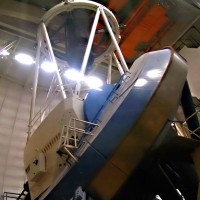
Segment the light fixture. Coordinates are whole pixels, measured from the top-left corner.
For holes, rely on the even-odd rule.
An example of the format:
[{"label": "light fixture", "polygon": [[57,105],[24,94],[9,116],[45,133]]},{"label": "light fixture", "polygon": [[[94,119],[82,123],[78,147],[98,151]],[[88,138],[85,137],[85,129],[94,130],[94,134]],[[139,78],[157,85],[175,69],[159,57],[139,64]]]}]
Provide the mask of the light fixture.
[{"label": "light fixture", "polygon": [[147,85],[147,80],[142,78],[139,79],[138,78],[134,85],[136,87],[141,87],[145,85],[146,83]]},{"label": "light fixture", "polygon": [[157,195],[154,197],[158,200],[162,200],[160,196],[158,195]]},{"label": "light fixture", "polygon": [[179,194],[182,198],[184,200],[185,200],[185,199],[180,190],[178,189],[176,189]]},{"label": "light fixture", "polygon": [[154,79],[158,78],[162,76],[162,70],[158,69],[152,69],[154,70],[150,70],[147,72],[147,76],[150,78]]},{"label": "light fixture", "polygon": [[81,77],[80,72],[74,69],[68,69],[67,72],[66,70],[64,74],[67,79],[75,81],[80,81],[81,79]]},{"label": "light fixture", "polygon": [[99,89],[103,84],[102,80],[94,76],[90,76],[90,77],[85,78],[85,81],[88,86],[92,89]]},{"label": "light fixture", "polygon": [[53,65],[55,64],[49,61],[43,61],[41,64],[41,69],[42,69],[47,72],[51,72],[50,73],[55,71],[56,67],[57,66]]},{"label": "light fixture", "polygon": [[16,54],[14,58],[16,58],[14,59],[21,63],[26,65],[30,65],[34,63],[35,63],[35,62],[31,56],[27,54],[21,53],[17,54]]},{"label": "light fixture", "polygon": [[103,84],[102,80],[94,76],[82,77],[81,76],[80,72],[74,69],[68,69],[64,74],[67,79],[78,82],[78,81],[82,81],[86,83],[91,89],[98,89],[99,91],[99,86],[100,88]]},{"label": "light fixture", "polygon": [[4,50],[0,52],[0,55],[5,56],[11,55],[10,54],[10,52],[6,51],[8,50]]}]

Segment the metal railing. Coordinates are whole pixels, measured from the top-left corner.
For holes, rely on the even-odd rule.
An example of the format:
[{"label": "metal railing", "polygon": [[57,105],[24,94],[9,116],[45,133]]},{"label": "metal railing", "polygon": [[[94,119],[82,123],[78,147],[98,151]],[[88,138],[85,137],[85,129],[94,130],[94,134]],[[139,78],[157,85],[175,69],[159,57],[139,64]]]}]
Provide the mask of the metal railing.
[{"label": "metal railing", "polygon": [[29,129],[31,133],[30,132],[30,137],[32,134],[42,122],[46,117],[53,109],[56,106],[52,104],[55,102],[53,101],[57,99],[57,95],[59,94],[58,89],[58,85],[52,92],[49,97],[45,100],[45,102],[41,107],[37,113],[35,115],[31,121],[31,125],[30,129]]},{"label": "metal railing", "polygon": [[23,200],[25,198],[26,194],[25,194],[19,198],[20,194],[18,193],[6,192],[5,191],[1,197],[1,200],[7,200],[16,199]]},{"label": "metal railing", "polygon": [[191,130],[189,129],[187,124],[188,120],[190,120],[193,116],[197,115],[198,119],[200,117],[198,117],[200,114],[200,110],[198,110],[196,111],[183,121],[182,122],[178,121],[174,121],[173,123],[175,128],[178,135],[181,136],[185,137],[190,138],[193,136],[194,136],[199,139],[200,139],[200,136],[197,134],[195,133],[200,130],[200,126],[196,127],[196,129],[195,130]]},{"label": "metal railing", "polygon": [[88,135],[92,136],[91,130],[95,127],[100,125],[93,123],[79,119],[74,118],[70,118],[68,125],[63,125],[61,133],[61,135],[58,147],[58,151],[60,151],[67,154],[71,157],[76,161],[78,161],[77,160],[73,154],[72,151],[80,146],[80,143],[82,143],[83,139],[84,136]]}]

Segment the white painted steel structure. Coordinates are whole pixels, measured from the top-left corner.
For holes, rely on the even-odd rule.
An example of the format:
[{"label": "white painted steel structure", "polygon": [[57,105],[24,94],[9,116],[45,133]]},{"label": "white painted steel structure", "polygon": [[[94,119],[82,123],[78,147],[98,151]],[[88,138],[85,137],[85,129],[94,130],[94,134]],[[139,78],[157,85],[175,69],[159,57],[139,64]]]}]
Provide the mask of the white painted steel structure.
[{"label": "white painted steel structure", "polygon": [[[120,74],[124,74],[125,72],[129,70],[121,51],[118,44],[120,40],[119,29],[119,25],[115,17],[110,10],[100,4],[91,1],[79,0],[74,0],[72,1],[66,1],[61,3],[57,5],[51,9],[44,15],[38,28],[37,43],[36,65],[35,68],[35,76],[33,86],[33,90],[31,107],[29,123],[28,138],[30,137],[33,132],[32,127],[33,129],[33,120],[35,113],[34,109],[37,90],[37,86],[39,70],[40,60],[43,54],[50,57],[49,58],[55,67],[56,65],[56,72],[57,84],[61,93],[63,99],[67,98],[65,90],[62,79],[60,74],[60,70],[57,64],[56,60],[50,40],[47,29],[48,25],[52,19],[63,12],[68,12],[74,9],[86,9],[91,10],[96,12],[96,13],[91,30],[81,67],[80,72],[82,78],[85,74],[86,68],[93,43],[95,34],[100,16],[102,16],[103,20],[111,38],[111,42],[105,51],[94,60],[100,60],[104,59],[108,54],[110,56],[109,61],[109,66],[108,77],[107,79],[110,84],[111,80],[111,75],[112,59],[114,60],[119,70]],[[81,89],[81,81],[77,81],[77,84],[74,91],[74,94],[79,96]],[[119,60],[115,54],[114,51],[118,54]]]}]

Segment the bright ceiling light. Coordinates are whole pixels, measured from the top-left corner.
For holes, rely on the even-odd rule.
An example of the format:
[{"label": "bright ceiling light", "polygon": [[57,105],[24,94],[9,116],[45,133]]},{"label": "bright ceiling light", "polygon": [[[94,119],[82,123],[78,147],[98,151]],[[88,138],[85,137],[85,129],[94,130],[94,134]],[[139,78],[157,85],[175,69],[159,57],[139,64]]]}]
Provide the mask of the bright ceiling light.
[{"label": "bright ceiling light", "polygon": [[137,87],[141,87],[145,85],[146,83],[147,85],[147,80],[142,78],[140,79],[139,79],[135,82],[134,86]]},{"label": "bright ceiling light", "polygon": [[80,72],[74,69],[68,69],[64,74],[67,79],[75,81],[80,81],[81,80],[81,76]]},{"label": "bright ceiling light", "polygon": [[16,54],[14,58],[16,58],[14,59],[21,63],[26,65],[30,65],[34,63],[35,63],[35,62],[31,56],[23,53],[18,53],[20,54]]},{"label": "bright ceiling light", "polygon": [[162,200],[160,196],[158,195],[156,195],[156,199],[161,200]]},{"label": "bright ceiling light", "polygon": [[0,52],[0,55],[5,56],[11,55],[10,54],[10,52],[6,51],[8,50],[4,50]]},{"label": "bright ceiling light", "polygon": [[102,80],[94,76],[85,77],[81,77],[81,76],[80,72],[74,69],[68,69],[64,74],[67,79],[72,80],[77,82],[78,81],[82,81],[86,83],[91,89],[95,89],[99,90],[99,86],[100,88],[103,84]]},{"label": "bright ceiling light", "polygon": [[155,70],[151,70],[147,72],[147,76],[150,78],[154,79],[158,78],[162,76],[162,70],[158,69],[153,69]]},{"label": "bright ceiling light", "polygon": [[49,61],[44,61],[41,63],[41,67],[44,71],[49,72],[50,72],[50,73],[55,71],[56,67],[57,66],[53,65],[55,64]]},{"label": "bright ceiling light", "polygon": [[86,84],[91,88],[94,89],[99,89],[103,84],[102,80],[96,77],[92,76],[88,77],[85,79]]}]

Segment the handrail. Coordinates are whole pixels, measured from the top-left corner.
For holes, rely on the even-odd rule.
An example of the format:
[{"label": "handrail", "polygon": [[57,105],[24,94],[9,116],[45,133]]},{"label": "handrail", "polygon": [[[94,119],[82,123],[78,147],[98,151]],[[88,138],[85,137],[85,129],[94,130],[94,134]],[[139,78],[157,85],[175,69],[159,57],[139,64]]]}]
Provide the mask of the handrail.
[{"label": "handrail", "polygon": [[[196,129],[193,131],[190,130],[187,126],[183,126],[189,133],[191,135],[195,135],[199,140],[200,138],[200,136],[195,133]],[[200,127],[196,128],[199,129],[200,129]]]},{"label": "handrail", "polygon": [[193,113],[187,118],[183,121],[182,122],[178,121],[173,121],[174,124],[177,125],[175,124],[180,124],[180,125],[183,130],[179,130],[179,127],[178,129],[176,125],[176,130],[178,134],[179,132],[181,136],[182,135],[184,138],[185,136],[186,135],[182,132],[185,132],[183,131],[184,129],[191,138],[191,135],[193,135],[197,138],[200,139],[200,136],[194,132],[196,132],[196,131],[200,130],[200,126],[196,127],[196,129],[194,130],[190,130],[187,125],[187,121],[193,117],[194,116],[198,114],[199,112],[200,114],[200,110],[198,110]]},{"label": "handrail", "polygon": [[[19,193],[9,192],[4,192],[2,196],[1,194],[1,198],[2,200],[17,199],[22,200],[25,198],[23,197],[18,198],[20,194]],[[23,195],[26,196],[26,194]]]},{"label": "handrail", "polygon": [[92,121],[92,122],[96,123],[99,122],[101,116],[103,112],[107,106],[109,102],[113,102],[112,101],[113,96],[117,97],[118,93],[117,95],[116,92],[118,88],[120,85],[121,84],[123,83],[124,79],[124,78],[126,75],[126,73],[124,73],[117,82],[112,90],[108,96],[106,100],[102,106],[97,113]]},{"label": "handrail", "polygon": [[199,113],[200,113],[200,110],[198,110],[195,112],[187,118],[185,120],[183,123],[184,124],[191,118],[195,115]]},{"label": "handrail", "polygon": [[[31,132],[30,136],[32,135],[34,130],[40,125],[45,118],[44,116],[45,112],[47,115],[53,108],[50,110],[50,106],[52,105],[53,100],[55,100],[58,94],[58,84],[51,93],[52,94],[48,94],[48,97],[45,102],[41,107],[39,110],[32,119],[31,122],[31,126],[30,130]],[[37,123],[37,127],[36,125]]]},{"label": "handrail", "polygon": [[[52,93],[51,97],[48,98],[48,100],[47,99],[44,105],[43,105],[41,109],[37,112],[31,121],[32,122],[34,122],[36,117],[40,114],[42,109],[45,111],[46,110],[46,106],[48,106],[48,102],[49,99],[54,97],[53,94],[57,91],[56,88],[57,90],[57,86],[54,91]],[[45,106],[45,107],[44,108],[44,106]]]},{"label": "handrail", "polygon": [[[92,135],[90,136],[94,135],[89,133],[88,132],[85,128],[87,125],[98,126],[100,125],[83,120],[75,118],[70,118],[69,121],[68,125],[63,125],[61,133],[60,141],[58,146],[58,150],[59,152],[64,150],[66,154],[67,154],[71,157],[76,161],[78,161],[77,160],[74,155],[69,149],[78,149],[80,145],[78,144],[81,143],[83,141],[82,138],[87,135]],[[77,126],[77,122],[80,123],[82,123],[82,126],[80,127]]]}]

